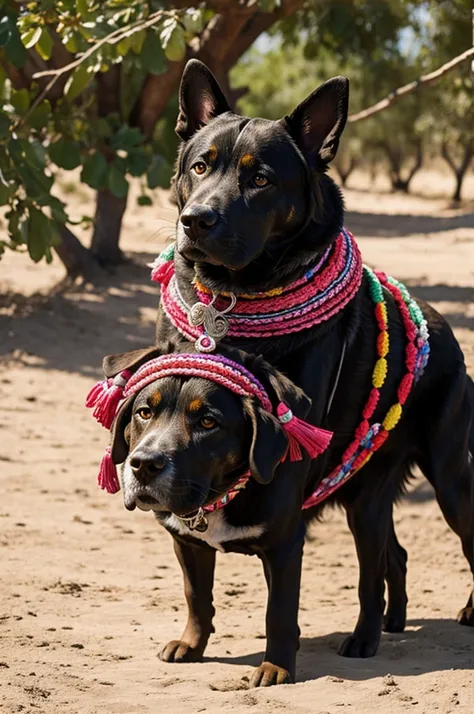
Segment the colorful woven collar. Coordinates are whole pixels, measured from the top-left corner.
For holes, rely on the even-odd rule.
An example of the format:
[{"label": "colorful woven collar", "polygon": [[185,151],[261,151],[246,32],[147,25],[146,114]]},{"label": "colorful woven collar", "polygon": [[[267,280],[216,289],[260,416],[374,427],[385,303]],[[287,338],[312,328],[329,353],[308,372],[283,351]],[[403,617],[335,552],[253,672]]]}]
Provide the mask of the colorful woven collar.
[{"label": "colorful woven collar", "polygon": [[152,279],[161,284],[161,302],[166,315],[178,331],[187,339],[195,342],[196,349],[202,352],[213,352],[217,342],[225,336],[240,338],[260,338],[280,336],[305,330],[328,320],[339,312],[352,300],[360,286],[362,277],[362,262],[359,249],[352,235],[344,228],[337,238],[318,261],[302,277],[286,286],[265,292],[237,295],[231,293],[215,294],[196,281],[194,285],[198,302],[189,306],[180,291],[174,269],[174,244],[158,257],[153,266]]}]

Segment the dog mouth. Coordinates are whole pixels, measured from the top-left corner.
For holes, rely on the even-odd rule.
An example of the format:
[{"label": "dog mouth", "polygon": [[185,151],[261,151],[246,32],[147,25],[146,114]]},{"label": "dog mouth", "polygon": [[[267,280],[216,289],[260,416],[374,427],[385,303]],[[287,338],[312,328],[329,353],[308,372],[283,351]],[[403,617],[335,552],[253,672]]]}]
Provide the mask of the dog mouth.
[{"label": "dog mouth", "polygon": [[182,248],[177,251],[188,261],[194,263],[206,263],[215,266],[222,266],[223,263],[209,255],[203,250],[193,246],[194,247],[188,248]]},{"label": "dog mouth", "polygon": [[132,498],[125,499],[124,503],[126,510],[132,511],[137,508],[143,511],[162,511],[166,510],[160,505],[159,500],[154,497],[148,494],[141,494]]}]

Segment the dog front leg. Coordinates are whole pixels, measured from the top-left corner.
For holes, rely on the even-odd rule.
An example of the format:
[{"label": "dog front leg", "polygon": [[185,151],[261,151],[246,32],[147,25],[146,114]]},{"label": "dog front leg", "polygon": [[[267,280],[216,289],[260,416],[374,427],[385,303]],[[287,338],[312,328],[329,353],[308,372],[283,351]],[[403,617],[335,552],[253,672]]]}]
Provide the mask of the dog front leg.
[{"label": "dog front leg", "polygon": [[303,547],[304,543],[304,529],[301,524],[300,532],[292,542],[264,552],[261,556],[268,588],[268,598],[266,618],[266,632],[267,642],[264,660],[254,673],[251,680],[251,686],[255,687],[294,682],[295,677],[296,655],[299,645],[298,611]]},{"label": "dog front leg", "polygon": [[216,555],[215,551],[193,546],[174,539],[174,549],[183,572],[185,593],[188,609],[188,620],[183,634],[180,640],[173,640],[166,645],[159,655],[160,659],[167,662],[186,662],[199,660],[202,656],[210,635],[214,630],[212,620],[215,613],[213,605],[213,586]]}]

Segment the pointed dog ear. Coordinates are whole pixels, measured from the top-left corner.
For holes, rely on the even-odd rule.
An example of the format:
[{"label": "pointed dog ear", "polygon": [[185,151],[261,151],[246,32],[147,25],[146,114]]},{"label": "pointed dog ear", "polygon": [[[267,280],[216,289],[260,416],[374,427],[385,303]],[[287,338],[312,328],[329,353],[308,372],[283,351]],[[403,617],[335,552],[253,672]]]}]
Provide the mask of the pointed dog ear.
[{"label": "pointed dog ear", "polygon": [[115,418],[111,428],[111,457],[114,464],[119,464],[124,462],[129,452],[129,444],[128,427],[131,421],[132,411],[135,395],[132,395],[125,400],[121,406]]},{"label": "pointed dog ear", "polygon": [[149,359],[173,352],[173,346],[169,341],[163,345],[159,346],[154,345],[149,347],[128,352],[104,357],[102,365],[103,371],[107,378],[115,376],[124,370],[133,370],[137,369]]},{"label": "pointed dog ear", "polygon": [[324,166],[332,160],[336,155],[341,135],[346,123],[348,111],[349,91],[349,81],[346,77],[340,76],[331,79],[320,86],[300,104],[296,108],[291,115],[285,117],[281,121],[297,144],[308,161],[310,165],[317,167],[318,163]]},{"label": "pointed dog ear", "polygon": [[230,111],[230,107],[216,79],[207,66],[198,60],[192,59],[186,64],[181,81],[179,92],[179,113],[175,130],[182,140],[186,141],[200,128],[208,124],[211,119],[225,112]]},{"label": "pointed dog ear", "polygon": [[244,401],[244,409],[252,424],[253,432],[249,456],[249,464],[252,475],[256,481],[262,484],[267,484],[271,482],[276,468],[283,458],[288,448],[288,440],[278,420],[272,415],[255,404],[253,399],[247,398]]}]

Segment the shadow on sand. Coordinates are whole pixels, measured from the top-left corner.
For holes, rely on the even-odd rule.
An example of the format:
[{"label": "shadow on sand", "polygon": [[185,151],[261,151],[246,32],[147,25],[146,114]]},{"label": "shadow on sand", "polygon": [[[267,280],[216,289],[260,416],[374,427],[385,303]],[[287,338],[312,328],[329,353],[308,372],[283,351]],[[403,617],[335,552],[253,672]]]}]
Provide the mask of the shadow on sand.
[{"label": "shadow on sand", "polygon": [[[452,669],[471,670],[474,666],[474,632],[472,628],[462,627],[453,620],[443,619],[414,619],[408,622],[408,630],[399,634],[383,634],[379,650],[375,657],[364,659],[352,659],[339,656],[336,651],[340,644],[350,633],[339,632],[312,638],[302,638],[297,660],[297,682],[302,682],[326,676],[331,676],[354,681],[360,681],[385,676],[388,672],[395,676],[418,675]],[[258,666],[264,658],[264,651],[259,651],[244,656],[234,657],[204,658],[204,661],[250,666]]]}]

